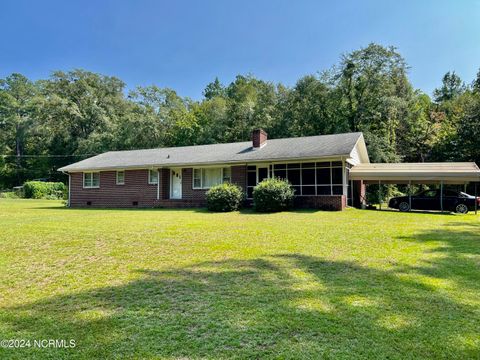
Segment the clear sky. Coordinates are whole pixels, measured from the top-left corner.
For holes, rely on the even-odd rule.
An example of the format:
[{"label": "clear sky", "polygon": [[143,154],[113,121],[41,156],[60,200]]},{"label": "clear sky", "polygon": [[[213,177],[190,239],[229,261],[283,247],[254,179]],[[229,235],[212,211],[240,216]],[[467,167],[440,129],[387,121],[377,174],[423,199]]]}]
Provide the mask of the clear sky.
[{"label": "clear sky", "polygon": [[218,76],[226,85],[238,74],[251,73],[262,79],[293,85],[299,77],[325,69],[337,62],[341,54],[365,46],[371,42],[396,46],[411,67],[410,78],[415,86],[430,94],[446,71],[455,70],[466,82],[471,82],[480,66],[480,1],[473,0],[359,1],[304,1],[258,0],[224,1],[102,0],[41,0],[1,0],[0,5],[0,20],[2,36],[0,42],[0,78],[14,72],[19,72],[33,79],[48,77],[53,70],[65,70],[81,68],[121,78],[130,87],[154,84],[175,89],[181,95],[199,99],[204,86]]}]

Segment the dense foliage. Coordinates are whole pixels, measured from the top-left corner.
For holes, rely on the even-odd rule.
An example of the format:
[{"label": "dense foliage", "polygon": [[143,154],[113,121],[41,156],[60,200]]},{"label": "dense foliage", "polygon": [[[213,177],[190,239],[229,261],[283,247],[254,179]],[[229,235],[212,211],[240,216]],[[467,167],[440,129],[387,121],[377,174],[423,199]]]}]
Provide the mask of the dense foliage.
[{"label": "dense foliage", "polygon": [[67,188],[65,184],[61,182],[51,182],[33,181],[29,181],[24,184],[23,191],[25,198],[40,199],[62,199],[66,198]]},{"label": "dense foliage", "polygon": [[306,75],[290,87],[261,80],[249,75],[240,75],[226,87],[217,78],[205,88],[202,99],[194,100],[179,96],[174,90],[155,86],[139,87],[125,95],[125,84],[117,78],[79,70],[54,72],[50,78],[33,82],[19,74],[13,74],[0,81],[0,189],[22,184],[26,180],[41,178],[65,181],[65,177],[56,171],[59,167],[108,150],[115,150],[242,141],[249,140],[251,129],[261,127],[265,129],[271,138],[312,135],[356,131],[364,132],[372,161],[480,161],[480,73],[470,86],[465,84],[454,71],[446,73],[432,100],[427,94],[413,88],[407,76],[408,65],[395,48],[371,44],[366,47],[342,56],[338,64],[318,75]]},{"label": "dense foliage", "polygon": [[228,212],[238,210],[242,204],[242,202],[244,199],[244,195],[242,190],[239,186],[229,183],[224,183],[211,187],[206,193],[207,207],[210,211],[221,212]]},{"label": "dense foliage", "polygon": [[272,178],[268,179],[265,179],[256,186],[253,191],[253,201],[255,210],[261,212],[275,212],[289,209],[293,205],[294,195],[294,190],[288,181],[277,178]]}]

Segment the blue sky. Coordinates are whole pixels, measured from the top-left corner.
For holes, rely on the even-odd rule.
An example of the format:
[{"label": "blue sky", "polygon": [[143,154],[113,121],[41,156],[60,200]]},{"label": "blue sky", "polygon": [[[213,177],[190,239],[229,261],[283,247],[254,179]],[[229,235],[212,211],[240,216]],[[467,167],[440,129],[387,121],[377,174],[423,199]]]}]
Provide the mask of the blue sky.
[{"label": "blue sky", "polygon": [[14,72],[19,72],[33,79],[48,77],[53,70],[81,68],[119,77],[130,87],[154,84],[175,89],[181,95],[199,99],[204,86],[217,76],[225,83],[229,83],[238,74],[251,73],[262,79],[292,85],[302,76],[326,69],[337,62],[341,54],[365,46],[371,42],[396,46],[411,67],[410,78],[415,86],[430,94],[446,71],[455,70],[466,82],[471,82],[480,66],[480,1],[469,0],[433,1],[424,0],[410,1],[246,1],[151,1],[147,0],[129,1],[83,0],[41,1],[3,0],[0,5],[0,23],[2,27],[2,39],[0,43],[0,78]]}]

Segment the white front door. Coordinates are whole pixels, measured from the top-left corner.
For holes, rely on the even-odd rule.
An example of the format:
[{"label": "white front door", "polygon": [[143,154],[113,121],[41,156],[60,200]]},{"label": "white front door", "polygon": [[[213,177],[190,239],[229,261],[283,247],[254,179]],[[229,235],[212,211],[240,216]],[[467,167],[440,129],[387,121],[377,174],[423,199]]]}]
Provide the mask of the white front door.
[{"label": "white front door", "polygon": [[172,168],[171,171],[170,176],[171,180],[170,187],[171,191],[170,192],[170,198],[173,199],[181,199],[182,197],[182,169],[180,168]]}]

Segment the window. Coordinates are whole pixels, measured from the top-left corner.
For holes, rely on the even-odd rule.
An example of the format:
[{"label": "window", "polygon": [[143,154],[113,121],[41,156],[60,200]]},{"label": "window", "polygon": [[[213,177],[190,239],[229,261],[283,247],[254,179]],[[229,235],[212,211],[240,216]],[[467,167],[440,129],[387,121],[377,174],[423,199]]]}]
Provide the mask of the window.
[{"label": "window", "polygon": [[116,184],[119,185],[124,185],[125,183],[125,172],[123,171],[117,171],[116,174]]},{"label": "window", "polygon": [[99,172],[85,172],[83,175],[83,187],[86,188],[99,188],[100,184],[100,176]]},{"label": "window", "polygon": [[287,177],[288,181],[293,185],[301,185],[301,170],[297,169],[290,169],[292,170],[288,170]]},{"label": "window", "polygon": [[222,182],[222,169],[220,168],[204,168],[206,169],[202,169],[202,187],[205,188],[209,188],[219,184]]},{"label": "window", "polygon": [[192,185],[193,189],[207,189],[224,182],[231,182],[231,167],[226,167],[224,168],[193,168],[193,183]]},{"label": "window", "polygon": [[231,182],[231,168],[229,167],[225,167],[227,168],[223,168],[223,182]]},{"label": "window", "polygon": [[342,184],[343,180],[342,168],[340,167],[336,167],[338,168],[332,168],[332,183],[335,184]]},{"label": "window", "polygon": [[158,184],[158,171],[156,170],[149,170],[148,181],[149,184]]},{"label": "window", "polygon": [[315,185],[315,169],[302,169],[302,185]]},{"label": "window", "polygon": [[196,189],[201,189],[202,185],[201,180],[201,169],[197,168],[196,168],[194,169],[193,170],[193,188]]},{"label": "window", "polygon": [[[273,164],[273,177],[284,179],[290,182],[295,191],[295,196],[318,195],[342,195],[345,191],[348,195],[348,183],[343,184],[344,176],[342,162],[313,162],[297,163]],[[348,175],[344,178],[348,180]]]},{"label": "window", "polygon": [[317,172],[317,184],[329,184],[331,183],[330,168],[321,168],[316,170]]}]

